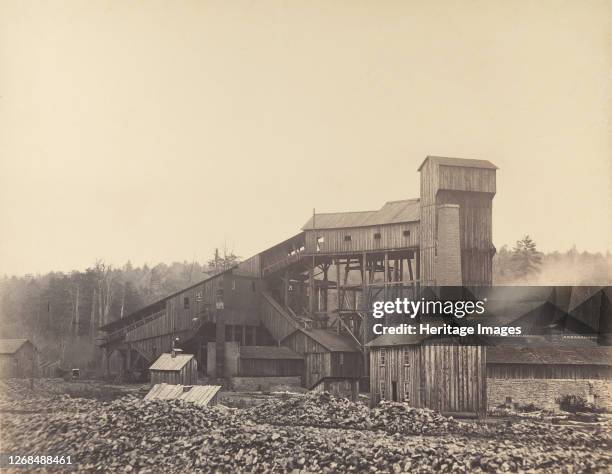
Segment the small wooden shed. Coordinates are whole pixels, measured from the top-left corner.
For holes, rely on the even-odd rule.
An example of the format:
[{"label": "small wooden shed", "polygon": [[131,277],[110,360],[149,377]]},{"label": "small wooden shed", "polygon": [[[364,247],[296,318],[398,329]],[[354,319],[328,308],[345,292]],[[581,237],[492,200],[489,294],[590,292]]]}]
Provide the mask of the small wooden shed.
[{"label": "small wooden shed", "polygon": [[27,339],[0,339],[0,378],[26,378],[38,376],[38,351],[34,345]]},{"label": "small wooden shed", "polygon": [[151,385],[159,384],[163,383],[177,385],[196,385],[198,380],[197,367],[197,361],[193,354],[181,354],[178,350],[174,350],[170,353],[163,353],[149,368]]},{"label": "small wooden shed", "polygon": [[486,347],[479,345],[458,344],[456,339],[452,340],[438,339],[426,340],[422,336],[400,335],[383,335],[369,343],[370,353],[370,380],[371,402],[374,406],[382,400],[407,401],[411,406],[428,408],[445,413],[467,413],[485,416],[487,408],[486,371]]},{"label": "small wooden shed", "polygon": [[363,371],[363,356],[357,344],[348,336],[329,329],[300,329],[288,336],[282,341],[283,345],[300,354],[304,354],[304,384],[306,388],[312,389],[324,379],[332,379],[336,381],[359,379]]}]

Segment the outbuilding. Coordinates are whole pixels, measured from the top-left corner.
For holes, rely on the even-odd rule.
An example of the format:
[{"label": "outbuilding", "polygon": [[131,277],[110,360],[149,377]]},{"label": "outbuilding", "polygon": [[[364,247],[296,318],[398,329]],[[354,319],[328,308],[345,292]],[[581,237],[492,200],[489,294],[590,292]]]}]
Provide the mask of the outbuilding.
[{"label": "outbuilding", "polygon": [[163,383],[175,385],[196,385],[198,380],[197,367],[197,361],[193,354],[184,354],[179,350],[175,349],[170,353],[164,353],[149,367],[151,385],[159,384]]},{"label": "outbuilding", "polygon": [[28,378],[37,376],[38,370],[38,351],[34,345],[27,339],[0,339],[0,378]]},{"label": "outbuilding", "polygon": [[[371,402],[374,406],[382,400],[405,401],[416,407],[430,408],[443,413],[458,413],[485,416],[487,408],[486,371],[486,348],[467,338],[442,338],[426,339],[422,336],[414,335],[383,335],[368,344],[370,351],[370,382]],[[459,340],[467,343],[460,345]]]}]

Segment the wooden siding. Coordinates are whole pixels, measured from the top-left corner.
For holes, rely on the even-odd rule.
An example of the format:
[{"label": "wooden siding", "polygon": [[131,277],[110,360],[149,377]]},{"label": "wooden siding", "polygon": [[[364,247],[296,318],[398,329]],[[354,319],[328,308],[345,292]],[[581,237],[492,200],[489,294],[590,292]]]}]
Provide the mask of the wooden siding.
[{"label": "wooden siding", "polygon": [[[486,413],[486,365],[484,348],[477,346],[449,346],[435,345],[373,348],[370,354],[370,374],[371,402],[376,405],[381,399],[381,384],[384,389],[384,399],[392,400],[394,383],[398,401],[408,400],[412,406],[429,408],[443,412],[471,412],[481,414]],[[383,366],[381,359],[381,350],[385,350],[385,362]]]},{"label": "wooden siding", "polygon": [[158,355],[165,350],[169,349],[165,343],[166,336],[174,334],[188,334],[195,331],[201,324],[208,322],[215,323],[218,314],[215,308],[216,294],[219,289],[223,289],[223,297],[225,308],[222,313],[225,324],[232,325],[259,326],[258,305],[261,283],[259,279],[226,273],[188,289],[166,300],[166,309],[157,317],[126,332],[125,342],[139,342],[153,338],[159,339],[138,345],[140,350],[150,354],[155,346],[156,352],[153,356]]},{"label": "wooden siding", "polygon": [[171,370],[150,370],[150,378],[151,385],[162,383],[177,385],[177,384],[184,385],[197,385],[198,381],[197,366],[197,362],[195,358],[192,358],[182,369],[177,371]]},{"label": "wooden siding", "polygon": [[327,353],[330,351],[302,331],[296,331],[282,341],[282,345],[287,347],[300,354],[304,355],[308,353]]},{"label": "wooden siding", "polygon": [[306,235],[302,231],[301,233],[274,246],[266,250],[260,254],[261,261],[260,262],[262,275],[265,275],[270,272],[276,271],[283,268],[287,265],[300,259],[305,247],[304,236]]},{"label": "wooden siding", "polygon": [[332,371],[331,353],[327,352],[328,353],[307,353],[304,358],[305,366],[304,377],[305,387],[309,389],[313,388],[320,380],[331,375]]},{"label": "wooden siding", "polygon": [[[404,223],[362,227],[350,228],[310,230],[306,231],[306,253],[333,254],[351,253],[367,251],[394,250],[419,247],[419,222]],[[404,231],[410,232],[410,236],[404,236]],[[380,238],[375,238],[375,234],[380,234]],[[317,244],[318,238],[323,240]],[[346,240],[349,236],[351,240]]]},{"label": "wooden siding", "polygon": [[148,322],[126,332],[125,341],[129,342],[158,336],[166,334],[171,334],[174,332],[173,321],[165,310],[159,313],[158,317]]},{"label": "wooden siding", "polygon": [[279,342],[297,330],[299,326],[292,316],[287,313],[270,295],[264,293],[261,298],[260,313],[260,318],[263,325],[274,339],[275,341]]},{"label": "wooden siding", "polygon": [[304,361],[299,359],[239,359],[238,376],[269,376],[274,377],[279,376],[302,376],[304,372]]},{"label": "wooden siding", "polygon": [[557,364],[553,365],[547,364],[487,364],[487,375],[489,378],[502,379],[571,379],[575,380],[588,379],[599,379],[612,380],[612,366],[572,364]]},{"label": "wooden siding", "polygon": [[493,258],[492,227],[492,194],[475,192],[439,191],[437,198],[438,204],[459,204],[461,260],[463,284],[467,286],[472,285],[492,285],[492,262]]},{"label": "wooden siding", "polygon": [[436,194],[438,187],[438,165],[431,160],[427,160],[422,166],[420,174],[420,202],[421,206],[420,227],[420,252],[421,280],[424,285],[429,286],[435,284],[435,243],[436,237],[435,233],[436,225]]},{"label": "wooden siding", "polygon": [[27,378],[37,376],[38,370],[38,353],[35,347],[29,342],[25,342],[14,354],[0,354],[0,378]]},{"label": "wooden siding", "polygon": [[361,352],[331,352],[326,348],[310,337],[302,331],[297,331],[282,341],[282,345],[287,347],[300,354],[304,354],[304,382],[306,387],[310,389],[322,379],[327,377],[346,378],[357,378],[361,376],[363,372],[363,356]]},{"label": "wooden siding", "polygon": [[257,254],[239,263],[238,268],[234,272],[235,274],[259,277],[261,276],[261,254]]},{"label": "wooden siding", "polygon": [[455,166],[439,165],[439,172],[438,189],[443,190],[449,190],[473,192],[496,193],[496,170],[489,168],[465,167]]}]

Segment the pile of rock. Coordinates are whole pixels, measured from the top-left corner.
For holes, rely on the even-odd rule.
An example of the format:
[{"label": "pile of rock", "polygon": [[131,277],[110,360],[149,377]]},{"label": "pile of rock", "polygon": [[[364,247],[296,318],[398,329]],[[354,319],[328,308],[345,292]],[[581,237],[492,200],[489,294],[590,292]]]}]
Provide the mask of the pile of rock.
[{"label": "pile of rock", "polygon": [[321,392],[285,399],[269,400],[262,404],[247,411],[247,416],[255,422],[277,425],[306,426],[335,428],[372,429],[372,424],[369,418],[369,409],[365,404],[352,402],[344,398],[337,398],[326,392]]},{"label": "pile of rock", "polygon": [[462,423],[429,410],[417,409],[396,403],[385,403],[373,410],[361,404],[323,394],[267,402],[253,410],[201,407],[179,400],[144,400],[129,396],[112,402],[64,398],[54,412],[0,417],[3,451],[9,453],[60,453],[70,456],[76,470],[115,472],[290,472],[417,472],[572,471],[609,472],[612,460],[608,444],[603,443],[603,433],[587,433],[565,428],[526,423],[502,424],[489,428],[480,424]]}]

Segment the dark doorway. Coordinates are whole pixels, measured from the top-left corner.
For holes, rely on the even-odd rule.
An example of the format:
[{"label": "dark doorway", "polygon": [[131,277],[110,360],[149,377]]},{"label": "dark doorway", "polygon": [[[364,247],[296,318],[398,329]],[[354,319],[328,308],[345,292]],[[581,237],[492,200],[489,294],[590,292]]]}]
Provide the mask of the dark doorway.
[{"label": "dark doorway", "polygon": [[396,381],[392,381],[392,401],[397,402],[398,400],[397,383]]}]

